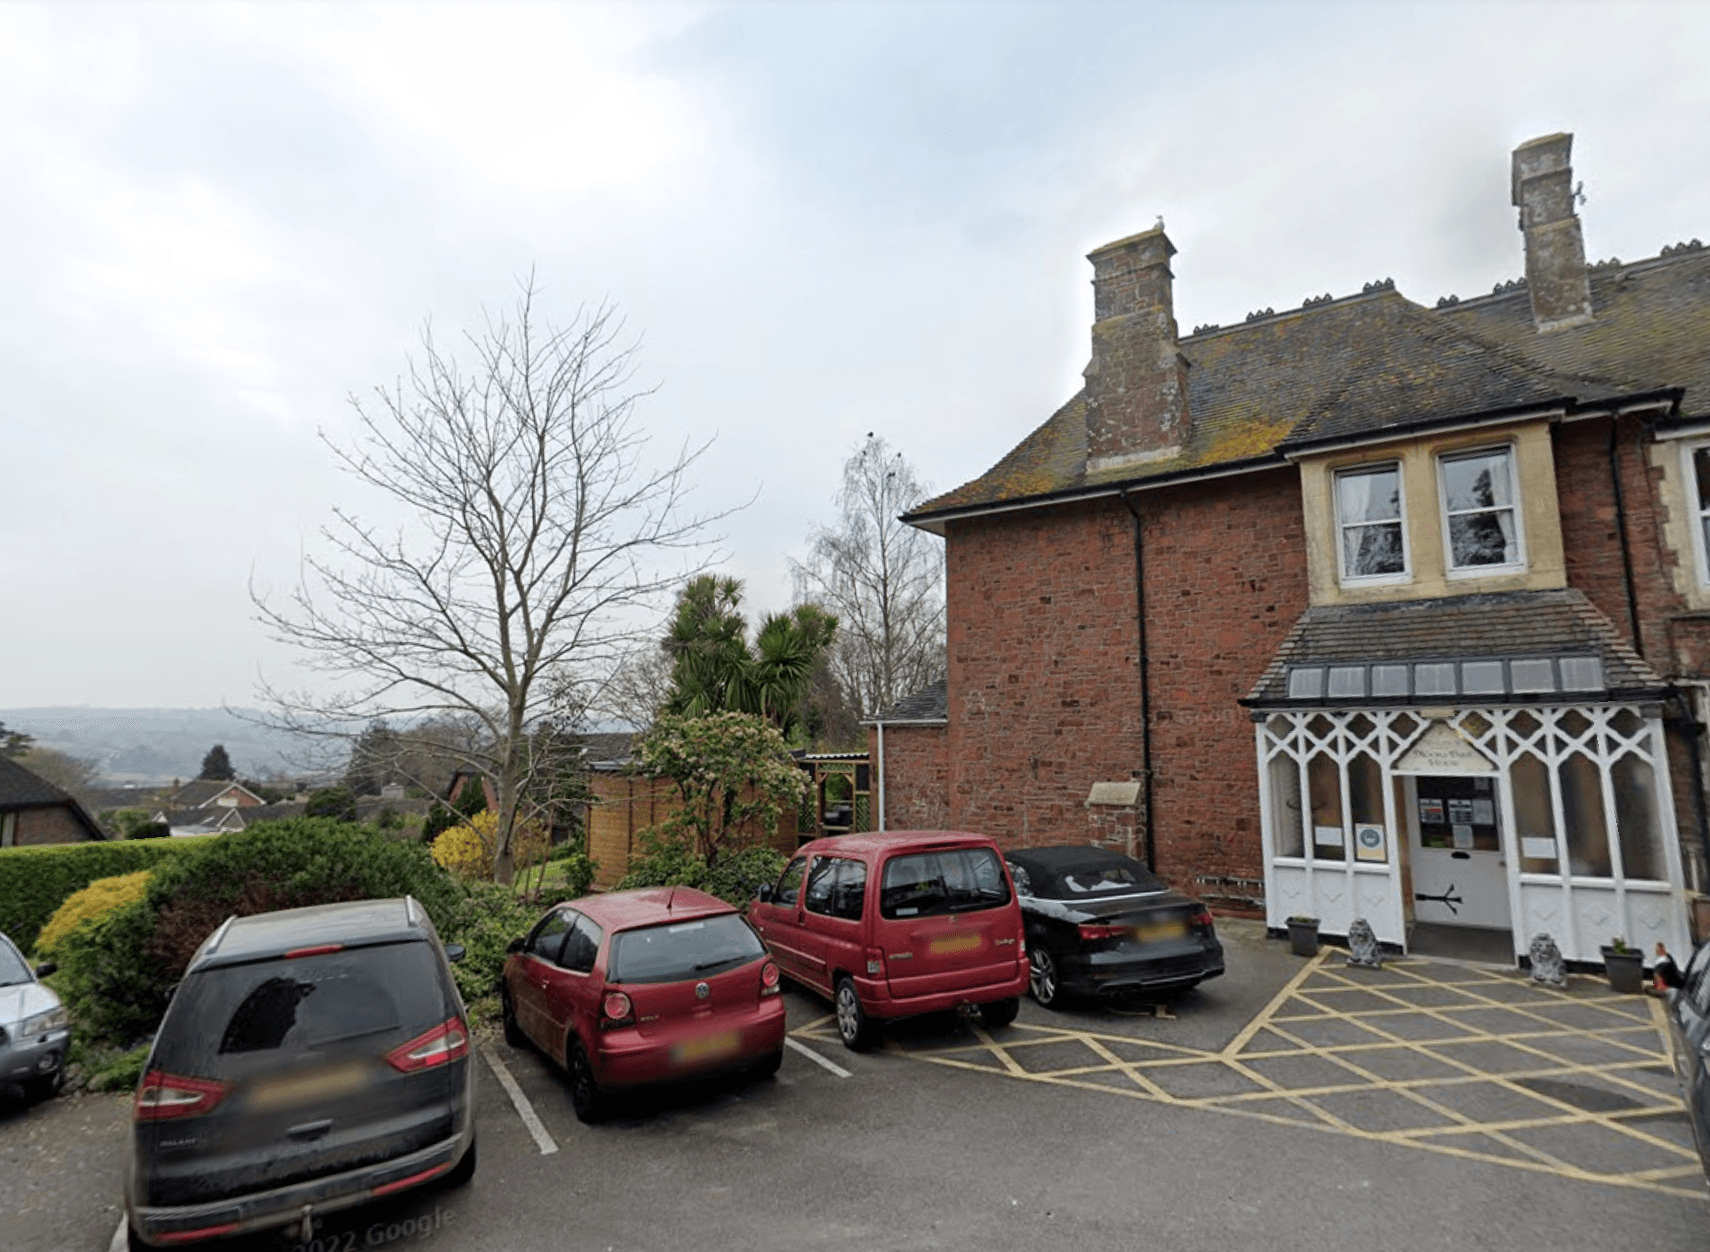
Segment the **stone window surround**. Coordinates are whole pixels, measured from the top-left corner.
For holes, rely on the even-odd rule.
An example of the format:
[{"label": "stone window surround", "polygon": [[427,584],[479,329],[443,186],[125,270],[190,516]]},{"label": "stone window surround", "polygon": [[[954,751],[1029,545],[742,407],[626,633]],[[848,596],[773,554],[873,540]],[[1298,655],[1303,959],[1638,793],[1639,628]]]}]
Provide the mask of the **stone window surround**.
[{"label": "stone window surround", "polygon": [[[1315,605],[1399,601],[1499,591],[1558,589],[1567,586],[1550,421],[1547,417],[1469,430],[1411,435],[1383,443],[1298,458],[1307,535],[1310,602]],[[1440,459],[1507,445],[1511,450],[1517,538],[1523,536],[1524,564],[1449,569],[1447,527],[1443,514]],[[1409,567],[1406,576],[1348,580],[1341,577],[1340,530],[1335,497],[1338,472],[1398,462],[1402,470],[1404,543]],[[1405,508],[1435,493],[1439,502],[1434,520],[1429,509]],[[1710,586],[1706,586],[1707,608],[1710,604]]]}]

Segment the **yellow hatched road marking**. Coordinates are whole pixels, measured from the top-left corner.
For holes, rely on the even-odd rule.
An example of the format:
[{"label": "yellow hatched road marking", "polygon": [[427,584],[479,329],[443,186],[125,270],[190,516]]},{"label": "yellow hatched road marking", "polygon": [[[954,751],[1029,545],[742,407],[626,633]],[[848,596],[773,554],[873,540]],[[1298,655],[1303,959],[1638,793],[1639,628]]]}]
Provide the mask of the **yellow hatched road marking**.
[{"label": "yellow hatched road marking", "polygon": [[[976,1024],[970,1042],[923,1048],[888,1039],[885,1052],[962,1070],[1246,1117],[1284,1126],[1311,1129],[1577,1180],[1695,1198],[1705,1195],[1701,1168],[1687,1135],[1654,1133],[1646,1126],[1661,1116],[1677,1123],[1682,1111],[1668,1064],[1667,1025],[1660,1003],[1652,999],[1642,1009],[1628,996],[1539,992],[1514,974],[1456,969],[1456,978],[1432,977],[1441,966],[1412,958],[1390,962],[1373,978],[1329,965],[1329,949],[1308,961],[1225,1046],[1212,1052],[1143,1036],[1017,1022],[998,1039]],[[1649,1157],[1630,1171],[1607,1172],[1574,1163],[1572,1138],[1546,1150],[1520,1136],[1533,1132],[1580,1129],[1613,1133]],[[1355,1124],[1319,1100],[1388,1093],[1441,1123],[1372,1130]],[[1028,1070],[1025,1060],[1040,1047],[1069,1044],[1085,1049],[1081,1060],[1046,1070]],[[1565,1039],[1593,1043],[1622,1059],[1586,1061],[1555,1055],[1549,1048]],[[1577,1084],[1629,1106],[1615,1109],[1581,1108],[1562,1089]],[[1428,1072],[1385,1078],[1377,1057],[1412,1058]],[[1503,1047],[1522,1068],[1481,1069],[1478,1050]],[[1350,1042],[1314,1043],[1313,1028],[1351,1023]],[[1498,1088],[1509,1106],[1479,1114],[1477,1087]],[[1453,993],[1450,1004],[1415,1004],[1407,996],[1423,989]],[[1318,1072],[1291,1080],[1273,1062],[1313,1062]],[[827,1014],[791,1032],[821,1039],[835,1019]],[[1207,1088],[1200,1094],[1174,1094],[1170,1082]],[[1509,1014],[1486,1029],[1476,1014]],[[1125,1060],[1124,1048],[1143,1048],[1144,1057]],[[1513,1155],[1480,1149],[1474,1136]],[[1670,1075],[1662,1091],[1653,1078],[1661,1071]],[[1518,989],[1525,998],[1511,1002],[1502,993]],[[1206,1076],[1187,1077],[1187,1067],[1198,1067]],[[1283,1101],[1296,1115],[1272,1111]],[[1551,1014],[1573,1008],[1564,1021]]]}]

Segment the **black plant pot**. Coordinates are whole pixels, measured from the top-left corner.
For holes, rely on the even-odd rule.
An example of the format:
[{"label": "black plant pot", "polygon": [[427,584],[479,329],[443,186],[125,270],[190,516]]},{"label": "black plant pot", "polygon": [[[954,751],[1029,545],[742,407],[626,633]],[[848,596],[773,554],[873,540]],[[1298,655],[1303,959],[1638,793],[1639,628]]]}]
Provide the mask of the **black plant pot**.
[{"label": "black plant pot", "polygon": [[1643,992],[1644,975],[1642,954],[1634,948],[1621,951],[1605,946],[1601,950],[1612,991],[1623,994],[1639,994]]},{"label": "black plant pot", "polygon": [[1314,919],[1302,921],[1290,918],[1287,923],[1288,931],[1292,950],[1295,955],[1306,957],[1316,956],[1318,952],[1318,921]]}]

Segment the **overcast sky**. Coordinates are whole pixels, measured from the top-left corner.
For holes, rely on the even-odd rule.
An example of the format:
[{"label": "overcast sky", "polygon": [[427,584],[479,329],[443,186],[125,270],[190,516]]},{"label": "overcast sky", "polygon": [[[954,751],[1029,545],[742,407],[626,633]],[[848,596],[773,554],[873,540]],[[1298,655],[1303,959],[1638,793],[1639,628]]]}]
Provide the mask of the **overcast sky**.
[{"label": "overcast sky", "polygon": [[662,457],[687,437],[717,436],[696,477],[702,508],[755,502],[723,525],[725,570],[747,580],[752,609],[783,608],[808,526],[829,521],[841,463],[867,430],[883,434],[940,491],[979,475],[1075,391],[1088,349],[1091,248],[1167,219],[1182,331],[1391,276],[1413,300],[1483,293],[1523,268],[1507,180],[1510,149],[1534,135],[1571,130],[1589,256],[1635,259],[1710,230],[1710,5],[1484,4],[492,4],[0,4],[0,364],[4,387],[0,707],[250,705],[259,670],[286,687],[302,681],[254,620],[249,583],[287,593],[333,502],[359,503],[316,436],[350,431],[347,397],[395,377],[429,316],[440,333],[478,324],[532,267],[554,318],[608,298],[642,337],[642,374],[659,388],[640,413]]}]

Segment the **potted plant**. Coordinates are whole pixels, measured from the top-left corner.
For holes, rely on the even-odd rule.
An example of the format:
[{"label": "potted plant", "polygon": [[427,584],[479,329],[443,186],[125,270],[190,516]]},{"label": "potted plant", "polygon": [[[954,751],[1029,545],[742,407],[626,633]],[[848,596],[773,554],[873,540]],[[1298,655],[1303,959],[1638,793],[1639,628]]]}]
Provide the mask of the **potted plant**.
[{"label": "potted plant", "polygon": [[1602,947],[1601,951],[1612,991],[1624,994],[1640,994],[1643,988],[1643,956],[1639,950],[1627,944],[1621,936],[1614,936],[1610,945]]},{"label": "potted plant", "polygon": [[1305,957],[1317,956],[1319,918],[1304,916],[1292,916],[1286,920],[1292,950],[1294,954]]}]

